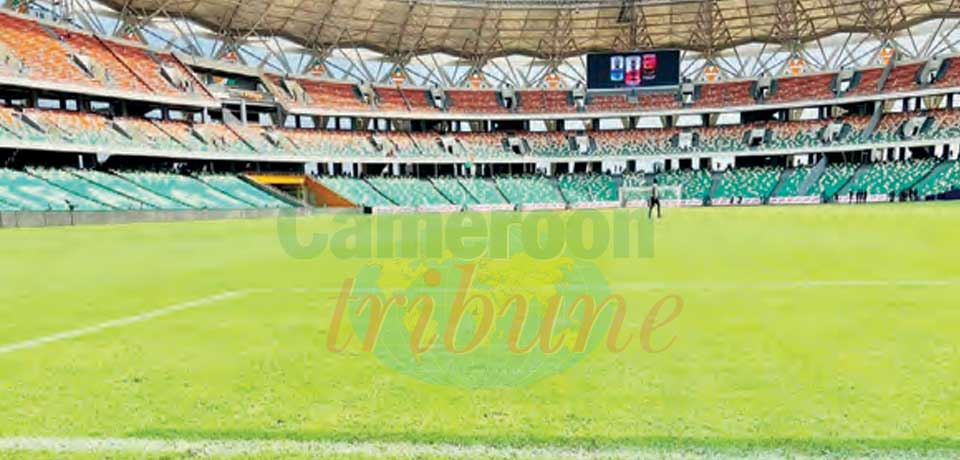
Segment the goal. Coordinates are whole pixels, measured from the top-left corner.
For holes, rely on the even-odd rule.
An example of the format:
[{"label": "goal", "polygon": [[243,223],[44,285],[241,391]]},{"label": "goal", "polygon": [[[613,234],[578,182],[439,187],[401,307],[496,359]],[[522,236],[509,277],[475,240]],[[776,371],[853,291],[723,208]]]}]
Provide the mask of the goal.
[{"label": "goal", "polygon": [[[646,207],[652,192],[652,186],[644,186],[626,187],[619,187],[619,202],[623,207],[641,205]],[[658,185],[658,191],[661,200],[682,200],[682,185]]]}]

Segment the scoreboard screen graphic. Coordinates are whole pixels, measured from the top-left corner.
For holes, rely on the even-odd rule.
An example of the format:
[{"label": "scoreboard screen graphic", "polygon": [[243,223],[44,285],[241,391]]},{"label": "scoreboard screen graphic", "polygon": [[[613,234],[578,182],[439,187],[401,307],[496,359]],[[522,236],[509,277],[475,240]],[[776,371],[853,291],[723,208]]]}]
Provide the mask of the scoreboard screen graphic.
[{"label": "scoreboard screen graphic", "polygon": [[679,50],[660,50],[656,51],[642,51],[622,53],[608,53],[588,54],[587,59],[587,89],[620,89],[643,88],[679,85],[679,74],[680,54]]}]

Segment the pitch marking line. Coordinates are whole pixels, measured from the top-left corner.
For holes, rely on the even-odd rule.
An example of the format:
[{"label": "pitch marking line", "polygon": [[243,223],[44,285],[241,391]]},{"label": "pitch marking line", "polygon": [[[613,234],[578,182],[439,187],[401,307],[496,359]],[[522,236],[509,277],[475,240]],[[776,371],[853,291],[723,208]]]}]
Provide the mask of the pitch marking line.
[{"label": "pitch marking line", "polygon": [[49,343],[72,339],[77,337],[94,334],[106,330],[125,326],[149,320],[181,311],[199,307],[250,294],[258,291],[251,289],[228,291],[205,297],[175,304],[140,314],[108,321],[93,325],[61,332],[24,341],[0,346],[0,355],[10,353],[15,351],[33,348]]},{"label": "pitch marking line", "polygon": [[[340,293],[340,288],[252,288],[229,291],[172,305],[140,314],[108,321],[90,326],[65,331],[20,342],[0,346],[0,355],[16,351],[33,348],[46,344],[98,333],[104,330],[122,327],[178,312],[256,293],[278,292],[313,293]],[[942,280],[806,280],[774,282],[679,282],[616,283],[602,287],[613,289],[730,289],[763,288],[779,289],[837,287],[936,287],[960,285],[960,279],[944,279]],[[355,289],[355,292],[365,292],[378,293],[380,289]],[[442,289],[431,289],[435,292],[455,292],[455,289]],[[577,286],[583,288],[590,288],[595,286]]]},{"label": "pitch marking line", "polygon": [[[772,449],[730,453],[700,449],[628,448],[590,449],[551,447],[500,447],[479,445],[423,444],[404,442],[355,442],[268,440],[198,440],[125,438],[0,437],[0,451],[25,452],[46,452],[86,454],[115,453],[141,454],[170,454],[202,458],[207,457],[217,458],[258,455],[281,456],[287,455],[330,456],[356,455],[374,458],[426,458],[435,457],[473,459],[478,458],[517,459],[567,459],[571,460],[602,459],[690,459],[730,460],[737,459],[770,460],[788,458],[797,460],[836,459],[836,454],[803,454]],[[843,457],[847,459],[877,460],[913,458],[914,453],[907,451],[874,451]],[[953,458],[954,452],[925,452],[926,458]]]}]

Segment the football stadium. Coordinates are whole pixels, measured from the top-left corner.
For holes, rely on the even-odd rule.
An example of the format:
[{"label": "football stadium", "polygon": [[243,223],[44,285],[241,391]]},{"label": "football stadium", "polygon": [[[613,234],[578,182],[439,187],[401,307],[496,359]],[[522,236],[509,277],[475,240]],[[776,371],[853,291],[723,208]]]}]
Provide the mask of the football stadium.
[{"label": "football stadium", "polygon": [[944,0],[5,0],[0,5],[0,451],[1,459],[742,459],[960,459],[960,54],[960,3]]}]

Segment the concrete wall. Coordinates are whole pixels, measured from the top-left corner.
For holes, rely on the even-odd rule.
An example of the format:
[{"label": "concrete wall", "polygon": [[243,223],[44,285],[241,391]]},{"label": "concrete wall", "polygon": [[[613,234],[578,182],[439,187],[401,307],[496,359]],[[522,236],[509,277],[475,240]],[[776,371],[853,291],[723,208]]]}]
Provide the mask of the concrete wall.
[{"label": "concrete wall", "polygon": [[[79,211],[71,212],[59,211],[37,212],[30,211],[0,212],[0,228],[39,227],[82,225],[100,225],[123,224],[143,222],[162,222],[273,218],[278,217],[281,211],[277,209],[251,209],[247,210],[192,210],[170,211]],[[342,213],[357,213],[362,211],[356,208],[293,208],[297,215],[303,216]]]}]

